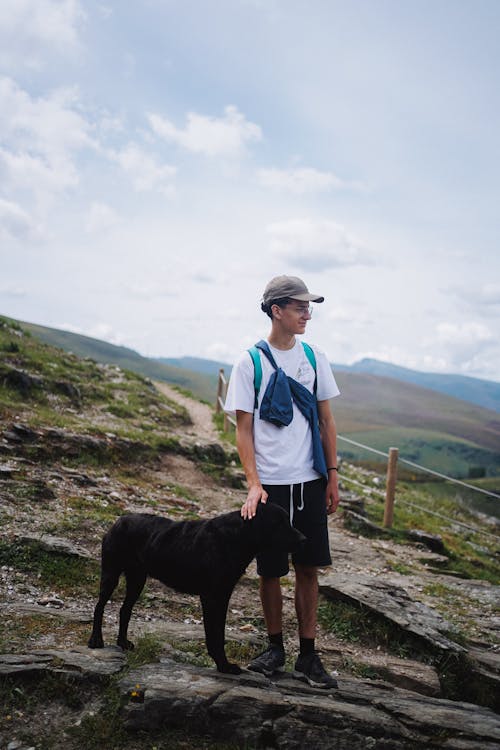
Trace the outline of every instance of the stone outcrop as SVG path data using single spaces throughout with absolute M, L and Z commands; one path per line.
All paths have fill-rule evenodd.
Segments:
M 423 603 L 415 600 L 401 587 L 383 578 L 359 574 L 355 576 L 340 574 L 332 574 L 321 577 L 320 590 L 328 598 L 334 601 L 343 601 L 368 610 L 373 614 L 388 621 L 402 631 L 422 644 L 429 654 L 433 655 L 433 662 L 439 672 L 444 693 L 452 697 L 460 696 L 500 711 L 500 657 L 490 645 L 483 643 L 477 645 L 457 643 L 449 633 L 454 629 L 440 614 Z M 499 587 L 482 587 L 488 597 L 494 597 L 498 603 Z
M 21 679 L 30 678 L 34 675 L 42 676 L 48 674 L 78 677 L 92 681 L 107 678 L 121 671 L 125 665 L 126 661 L 123 651 L 117 647 L 110 647 L 105 649 L 92 651 L 84 647 L 78 647 L 67 651 L 51 649 L 37 650 L 32 653 L 24 654 L 0 655 L 0 677 L 8 677 Z
M 220 675 L 212 669 L 198 668 L 166 659 L 127 672 L 125 655 L 116 647 L 94 650 L 79 647 L 69 650 L 42 650 L 29 654 L 0 656 L 0 678 L 7 677 L 22 685 L 23 680 L 38 680 L 47 675 L 84 683 L 106 682 L 116 675 L 124 704 L 122 719 L 130 732 L 141 730 L 152 732 L 164 728 L 181 728 L 194 735 L 201 733 L 238 746 L 298 750 L 309 747 L 319 750 L 367 750 L 428 750 L 431 746 L 453 750 L 497 750 L 500 745 L 500 717 L 490 710 L 472 704 L 443 700 L 400 689 L 386 683 L 339 677 L 339 689 L 326 691 L 312 688 L 285 674 L 272 681 L 260 675 L 245 671 L 239 676 Z
M 25 533 L 21 535 L 16 535 L 15 539 L 20 545 L 29 544 L 33 544 L 47 552 L 55 554 L 88 559 L 92 559 L 92 555 L 86 549 L 79 545 L 74 544 L 65 539 L 41 532 L 36 533 Z
M 471 704 L 441 700 L 398 689 L 383 683 L 373 683 L 352 678 L 339 680 L 339 689 L 332 691 L 313 689 L 286 676 L 273 682 L 262 676 L 247 672 L 237 677 L 219 675 L 212 670 L 196 668 L 165 660 L 158 664 L 147 665 L 126 675 L 120 682 L 121 692 L 130 699 L 124 710 L 124 719 L 129 730 L 150 730 L 162 727 L 176 727 L 209 734 L 220 740 L 235 742 L 242 747 L 252 746 L 294 750 L 310 747 L 316 750 L 364 750 L 371 747 L 380 750 L 426 749 L 433 746 L 456 750 L 492 750 L 500 745 L 500 718 L 491 711 Z
M 322 577 L 320 584 L 320 591 L 329 599 L 346 601 L 360 607 L 365 607 L 373 613 L 384 618 L 408 633 L 424 641 L 434 650 L 442 652 L 463 653 L 467 649 L 455 642 L 445 634 L 452 629 L 451 625 L 434 610 L 411 598 L 403 588 L 379 577 L 358 574 L 355 576 L 343 574 L 331 574 Z

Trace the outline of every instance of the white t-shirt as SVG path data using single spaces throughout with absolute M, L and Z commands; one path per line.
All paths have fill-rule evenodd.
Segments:
M 261 351 L 262 379 L 258 399 L 258 408 L 254 413 L 254 366 L 249 352 L 245 351 L 233 368 L 230 379 L 224 408 L 226 412 L 233 413 L 239 410 L 254 414 L 254 443 L 257 469 L 261 483 L 270 485 L 302 483 L 316 479 L 320 476 L 313 468 L 312 438 L 309 423 L 293 402 L 293 421 L 287 427 L 278 427 L 271 423 L 260 419 L 259 410 L 269 380 L 274 370 L 266 356 Z M 314 370 L 307 357 L 301 342 L 297 339 L 294 348 L 284 351 L 270 348 L 277 365 L 283 369 L 285 373 L 313 392 L 315 375 Z M 316 356 L 317 378 L 317 401 L 324 401 L 340 394 L 326 355 L 315 346 L 311 346 Z

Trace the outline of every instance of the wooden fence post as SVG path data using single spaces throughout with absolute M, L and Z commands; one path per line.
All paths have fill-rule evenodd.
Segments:
M 391 446 L 389 453 L 387 469 L 386 488 L 386 498 L 385 503 L 383 525 L 387 528 L 391 528 L 393 523 L 393 514 L 397 473 L 398 449 Z
M 220 368 L 218 377 L 217 390 L 215 409 L 216 413 L 220 413 L 221 409 L 221 402 L 225 394 L 223 394 L 223 386 L 225 378 L 224 377 L 224 369 Z
M 225 377 L 224 369 L 220 367 L 217 386 L 217 392 L 215 408 L 215 412 L 218 414 L 223 410 L 228 388 L 228 382 Z M 236 428 L 236 421 L 224 411 L 223 418 L 223 428 L 224 432 L 228 432 L 231 426 Z

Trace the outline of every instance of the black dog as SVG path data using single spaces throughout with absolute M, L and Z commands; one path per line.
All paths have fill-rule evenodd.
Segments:
M 220 672 L 236 674 L 241 672 L 240 668 L 227 660 L 225 652 L 225 627 L 228 604 L 235 585 L 258 551 L 271 547 L 288 551 L 295 551 L 306 538 L 291 526 L 287 515 L 282 509 L 271 504 L 259 503 L 255 517 L 251 520 L 243 520 L 238 510 L 207 520 L 175 521 L 149 514 L 131 514 L 120 517 L 103 538 L 100 590 L 98 602 L 95 608 L 93 630 L 88 644 L 90 648 L 103 648 L 102 623 L 104 609 L 123 572 L 126 579 L 126 594 L 120 612 L 120 622 L 117 643 L 124 649 L 130 649 L 134 646 L 126 637 L 132 610 L 149 576 L 180 592 L 199 595 L 201 600 L 207 650 Z

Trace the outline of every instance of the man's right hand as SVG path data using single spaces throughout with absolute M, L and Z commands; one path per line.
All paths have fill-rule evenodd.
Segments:
M 245 519 L 251 519 L 256 516 L 258 502 L 267 503 L 268 493 L 263 489 L 262 485 L 254 485 L 249 488 L 248 494 L 246 500 L 241 509 L 241 516 Z

